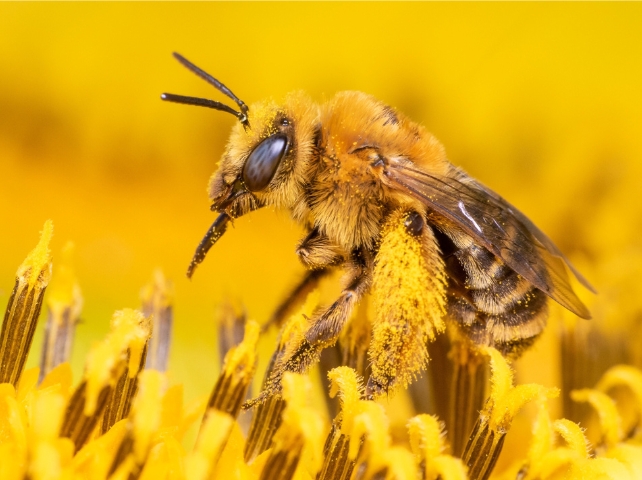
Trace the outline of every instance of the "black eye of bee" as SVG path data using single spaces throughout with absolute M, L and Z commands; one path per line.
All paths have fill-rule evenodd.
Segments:
M 288 139 L 286 135 L 281 134 L 277 134 L 269 137 L 261 142 L 250 154 L 243 168 L 243 180 L 248 190 L 254 192 L 260 191 L 266 188 L 274 176 L 279 165 L 287 149 Z

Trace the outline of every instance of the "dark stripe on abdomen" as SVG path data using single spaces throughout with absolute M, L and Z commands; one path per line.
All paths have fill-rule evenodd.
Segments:
M 445 261 L 449 281 L 448 298 L 448 317 L 457 324 L 460 331 L 478 345 L 495 347 L 505 355 L 518 356 L 540 335 L 546 324 L 547 312 L 547 296 L 510 268 L 486 249 L 472 243 L 465 248 L 456 249 Z

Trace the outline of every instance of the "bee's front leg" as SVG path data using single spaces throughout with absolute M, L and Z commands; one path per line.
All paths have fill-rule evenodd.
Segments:
M 313 228 L 307 236 L 303 238 L 297 247 L 296 253 L 303 265 L 312 270 L 318 270 L 323 269 L 343 263 L 345 259 L 345 254 L 341 248 L 333 243 L 327 236 L 319 232 L 318 228 Z

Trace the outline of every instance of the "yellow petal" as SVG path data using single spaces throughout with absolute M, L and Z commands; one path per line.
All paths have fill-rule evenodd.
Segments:
M 548 410 L 547 402 L 543 400 L 538 402 L 538 413 L 533 425 L 533 436 L 528 453 L 528 464 L 532 467 L 538 464 L 541 459 L 553 448 L 553 431 L 552 424 Z
M 32 408 L 33 412 L 31 417 L 32 425 L 31 429 L 35 437 L 39 440 L 53 440 L 58 437 L 65 409 L 65 399 L 63 395 L 55 391 L 52 386 L 52 390 L 43 390 L 39 391 L 34 400 Z
M 372 465 L 372 469 L 376 470 L 378 458 L 378 453 L 386 450 L 389 446 L 391 442 L 389 431 L 389 423 L 382 406 L 372 401 L 363 401 L 360 405 L 361 413 L 355 416 L 353 428 L 350 433 L 350 439 L 349 458 L 353 460 L 356 459 L 362 445 L 362 438 L 363 436 L 363 449 L 362 453 L 364 457 L 368 458 Z M 370 464 L 368 469 L 371 469 Z
M 139 390 L 132 410 L 133 426 L 133 432 L 135 440 L 134 447 L 134 452 L 136 460 L 139 465 L 143 465 L 152 445 L 154 435 L 159 429 L 161 422 L 161 416 L 162 404 L 160 401 L 162 386 L 164 382 L 164 377 L 162 373 L 154 370 L 145 370 L 140 374 L 139 385 Z
M 558 479 L 567 478 L 567 473 L 573 464 L 579 464 L 588 461 L 586 458 L 578 454 L 577 451 L 565 447 L 561 447 L 553 450 L 544 455 L 541 459 L 528 470 L 528 479 Z
M 33 367 L 23 372 L 18 385 L 17 392 L 17 400 L 20 402 L 24 401 L 28 394 L 34 391 L 38 381 L 39 373 L 39 367 Z
M 71 468 L 76 477 L 92 479 L 105 478 L 111 466 L 117 451 L 128 429 L 127 424 L 128 420 L 122 420 L 114 425 L 107 433 L 89 442 L 80 450 L 76 454 L 73 458 Z
M 623 435 L 620 416 L 614 401 L 607 395 L 597 390 L 589 389 L 577 390 L 571 392 L 571 397 L 574 401 L 581 402 L 587 402 L 595 409 L 598 414 L 602 431 L 603 440 L 607 447 L 613 446 L 619 442 Z
M 605 456 L 619 461 L 625 466 L 633 478 L 638 479 L 642 479 L 642 447 L 638 445 L 619 444 L 606 452 Z
M 387 470 L 386 480 L 415 480 L 419 477 L 412 453 L 405 448 L 396 446 L 389 449 L 385 453 L 385 463 Z
M 55 385 L 59 385 L 61 394 L 66 398 L 68 397 L 72 382 L 72 372 L 71 365 L 67 362 L 65 362 L 52 369 L 44 378 L 39 387 L 41 390 Z
M 435 416 L 423 414 L 410 419 L 408 423 L 408 428 L 411 448 L 416 457 L 421 461 L 431 461 L 435 458 L 440 455 L 443 450 L 443 426 Z
M 222 479 L 227 478 L 238 480 L 252 479 L 257 478 L 251 474 L 250 467 L 244 462 L 244 437 L 238 424 L 235 421 L 232 426 L 231 431 L 223 451 L 217 464 L 213 477 Z
M 635 480 L 634 478 L 623 464 L 617 460 L 606 458 L 596 458 L 582 462 L 573 463 L 566 478 L 570 480 L 602 479 L 621 480 Z
M 322 415 L 309 406 L 312 387 L 309 377 L 303 375 L 286 372 L 283 377 L 282 382 L 283 390 L 282 394 L 285 407 L 281 415 L 281 424 L 272 439 L 272 447 L 260 477 L 266 479 L 286 471 L 295 473 L 303 468 L 314 474 L 321 468 L 323 459 L 324 423 Z M 308 458 L 307 465 L 303 466 L 301 462 L 301 458 Z
M 453 457 L 449 455 L 440 455 L 432 460 L 433 467 L 436 474 L 435 478 L 443 480 L 466 480 L 468 477 L 466 468 L 461 459 Z
M 363 391 L 363 387 L 354 369 L 345 366 L 335 368 L 328 373 L 328 377 L 330 381 L 330 397 L 334 397 L 338 395 L 340 400 L 340 411 L 341 433 L 348 434 L 352 429 L 354 418 L 360 412 L 359 407 L 360 399 Z
M 554 430 L 564 439 L 570 449 L 578 454 L 582 458 L 589 458 L 589 448 L 588 441 L 579 425 L 567 419 L 559 419 L 554 422 L 553 425 Z

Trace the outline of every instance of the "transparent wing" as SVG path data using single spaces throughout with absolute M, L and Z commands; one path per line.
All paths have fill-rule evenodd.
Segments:
M 419 169 L 406 159 L 392 159 L 383 171 L 390 186 L 419 200 L 435 212 L 450 220 L 515 271 L 564 307 L 583 318 L 590 318 L 590 313 L 571 288 L 565 266 L 569 268 L 581 283 L 590 290 L 594 291 L 590 284 L 570 263 L 548 237 L 524 215 L 494 192 L 476 181 L 460 170 L 453 168 L 448 176 L 433 176 Z

